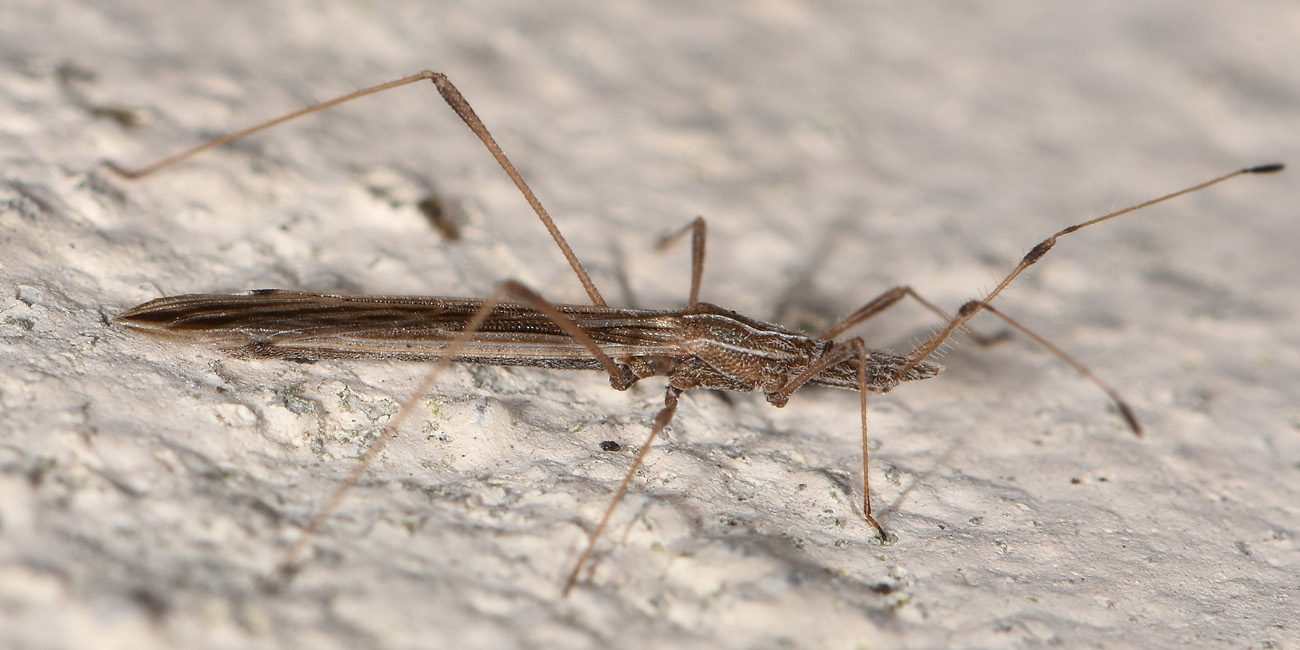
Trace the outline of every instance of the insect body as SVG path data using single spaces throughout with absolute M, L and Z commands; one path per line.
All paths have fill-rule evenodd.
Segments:
M 699 300 L 705 253 L 705 221 L 698 219 L 662 243 L 692 233 L 692 280 L 687 308 L 675 312 L 609 308 L 546 210 L 456 88 L 443 74 L 427 71 L 324 102 L 204 144 L 134 171 L 112 168 L 131 179 L 147 175 L 207 149 L 239 139 L 300 116 L 392 88 L 428 80 L 482 142 L 525 197 L 583 285 L 593 305 L 554 305 L 518 282 L 506 281 L 488 298 L 338 296 L 268 289 L 240 294 L 198 294 L 156 299 L 128 310 L 115 319 L 122 325 L 151 334 L 214 344 L 240 357 L 291 359 L 376 358 L 438 362 L 364 455 L 362 461 L 319 511 L 287 554 L 281 568 L 290 568 L 313 533 L 340 502 L 450 362 L 603 370 L 613 387 L 622 391 L 644 377 L 667 376 L 665 403 L 654 419 L 649 433 L 565 583 L 564 594 L 571 590 L 656 437 L 672 420 L 682 391 L 698 388 L 763 392 L 770 403 L 781 407 L 803 385 L 814 384 L 856 391 L 859 395 L 863 457 L 863 515 L 883 540 L 889 538 L 872 513 L 867 446 L 867 393 L 886 393 L 903 383 L 937 376 L 941 367 L 927 359 L 979 312 L 988 311 L 1050 350 L 1107 392 L 1134 433 L 1141 433 L 1136 418 L 1118 394 L 1077 361 L 989 304 L 1018 276 L 1044 256 L 1063 235 L 1246 174 L 1281 171 L 1280 163 L 1239 170 L 1170 194 L 1060 230 L 1034 247 L 983 299 L 969 301 L 951 317 L 907 286 L 888 290 L 817 337 L 756 320 Z M 870 351 L 860 337 L 835 340 L 855 326 L 909 298 L 943 318 L 947 325 L 906 354 Z
M 251 358 L 321 359 L 330 358 L 375 358 L 420 361 L 441 360 L 485 302 L 477 298 L 338 296 L 282 290 L 260 290 L 239 294 L 205 294 L 160 298 L 133 308 L 116 317 L 121 324 L 152 334 L 212 343 L 235 356 Z M 631 372 L 631 381 L 614 386 L 622 390 L 643 377 L 668 376 L 670 385 L 681 390 L 698 388 L 774 394 L 831 350 L 835 344 L 775 325 L 751 319 L 708 303 L 698 303 L 687 310 L 671 311 L 564 305 L 555 307 L 593 340 L 603 353 Z M 449 359 L 455 362 L 564 369 L 602 369 L 596 358 L 545 314 L 524 303 L 500 303 Z M 872 351 L 868 361 L 868 390 L 884 394 L 901 382 L 936 377 L 941 367 L 931 362 L 920 363 L 898 376 L 907 359 L 901 355 Z M 820 370 L 807 383 L 857 391 L 857 360 L 845 359 Z

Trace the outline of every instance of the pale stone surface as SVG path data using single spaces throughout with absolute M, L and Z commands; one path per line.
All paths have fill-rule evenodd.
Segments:
M 600 451 L 603 439 L 638 446 L 662 397 L 657 381 L 615 394 L 598 374 L 467 368 L 453 371 L 326 527 L 298 578 L 281 592 L 268 588 L 269 572 L 372 433 L 410 393 L 424 368 L 404 363 L 259 363 L 138 337 L 104 319 L 157 295 L 270 287 L 343 292 L 484 295 L 501 278 L 520 278 L 559 301 L 583 301 L 581 290 L 513 188 L 430 88 L 407 88 L 320 116 L 135 184 L 98 169 L 100 159 L 139 162 L 310 102 L 429 67 L 451 75 L 541 195 L 613 304 L 674 307 L 686 298 L 686 247 L 660 257 L 649 250 L 654 239 L 703 213 L 712 227 L 704 298 L 755 316 L 817 326 L 904 282 L 949 308 L 991 286 L 1029 247 L 1056 228 L 1241 166 L 1277 160 L 1298 164 L 1300 16 L 1291 3 L 1100 2 L 1030 7 L 1024 3 L 534 3 L 189 2 L 8 0 L 0 10 L 0 207 L 0 647 L 451 647 L 466 648 L 745 647 L 1289 647 L 1295 643 L 1300 489 L 1300 375 L 1294 174 L 1246 179 L 1065 239 L 1001 304 L 1122 389 L 1149 430 L 1145 441 L 1130 437 L 1095 388 L 1023 339 L 984 352 L 962 341 L 943 356 L 944 377 L 872 400 L 874 495 L 898 544 L 880 548 L 860 516 L 856 401 L 851 394 L 809 390 L 778 411 L 755 396 L 690 395 L 617 517 L 593 572 L 566 601 L 557 590 L 632 453 Z M 922 310 L 909 306 L 861 329 L 873 347 L 903 348 L 931 326 Z M 433 191 L 469 219 L 461 242 L 441 242 L 410 202 Z

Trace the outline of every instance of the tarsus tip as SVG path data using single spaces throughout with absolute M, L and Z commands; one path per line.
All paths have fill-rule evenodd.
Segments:
M 1140 438 L 1143 436 L 1143 431 L 1135 415 L 1126 403 L 1119 401 L 1117 405 L 1119 412 L 1134 435 Z
M 127 169 L 120 166 L 115 162 L 111 160 L 103 160 L 101 164 L 110 171 L 125 179 L 133 180 L 139 178 L 141 174 L 136 170 Z

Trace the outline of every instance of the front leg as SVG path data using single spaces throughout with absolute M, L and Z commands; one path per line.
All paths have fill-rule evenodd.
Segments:
M 862 451 L 863 487 L 863 509 L 864 517 L 876 531 L 882 541 L 890 541 L 889 536 L 873 515 L 869 477 L 869 447 L 867 413 L 867 400 L 868 386 L 873 384 L 868 371 L 870 354 L 863 341 L 859 336 L 834 345 L 784 386 L 777 390 L 766 394 L 768 401 L 778 407 L 783 407 L 793 393 L 828 367 L 853 357 L 857 357 L 857 391 L 859 395 Z M 896 384 L 898 380 L 895 376 L 891 383 Z

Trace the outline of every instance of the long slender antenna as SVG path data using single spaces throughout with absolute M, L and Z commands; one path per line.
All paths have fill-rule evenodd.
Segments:
M 1038 261 L 1052 249 L 1059 238 L 1093 225 L 1218 184 L 1244 174 L 1264 174 L 1280 172 L 1285 168 L 1282 163 L 1272 163 L 1238 170 L 1166 195 L 1153 199 L 1062 229 L 1036 245 L 998 285 L 982 299 L 969 301 L 960 308 L 956 317 L 951 320 L 943 330 L 915 348 L 908 356 L 908 362 L 899 369 L 898 376 L 902 376 L 931 355 L 955 332 L 968 322 L 991 302 L 1023 272 Z M 1126 419 L 1131 419 L 1132 413 L 1126 413 Z

